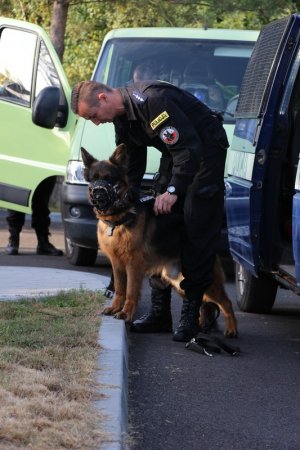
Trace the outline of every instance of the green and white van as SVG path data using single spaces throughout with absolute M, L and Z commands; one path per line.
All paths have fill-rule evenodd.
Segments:
M 115 148 L 113 124 L 104 124 L 98 127 L 82 119 L 75 125 L 76 119 L 70 109 L 70 88 L 61 65 L 46 33 L 39 27 L 28 23 L 0 18 L 0 108 L 1 126 L 0 169 L 0 207 L 29 212 L 33 193 L 40 182 L 49 176 L 66 174 L 62 189 L 62 214 L 65 231 L 66 253 L 70 263 L 78 265 L 92 265 L 97 256 L 96 220 L 88 202 L 87 185 L 83 178 L 80 148 L 84 147 L 98 159 L 107 159 Z M 108 33 L 103 42 L 92 78 L 114 87 L 123 86 L 133 81 L 134 68 L 145 62 L 151 68 L 154 78 L 169 82 L 188 90 L 211 107 L 223 113 L 225 127 L 230 141 L 233 133 L 235 109 L 242 79 L 258 33 L 254 31 L 213 29 L 163 28 L 131 28 L 114 30 Z M 144 179 L 145 187 L 149 186 L 158 168 L 160 153 L 151 147 L 148 152 L 147 172 Z

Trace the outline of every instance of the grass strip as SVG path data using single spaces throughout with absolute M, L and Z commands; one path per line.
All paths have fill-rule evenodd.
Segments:
M 105 298 L 97 293 L 84 290 L 76 290 L 41 299 L 26 299 L 16 302 L 0 302 L 0 450 L 27 448 L 39 450 L 54 449 L 87 449 L 100 448 L 102 439 L 108 439 L 101 427 L 102 418 L 94 407 L 93 402 L 99 395 L 95 379 L 96 360 L 99 351 L 98 336 L 100 321 L 100 311 Z

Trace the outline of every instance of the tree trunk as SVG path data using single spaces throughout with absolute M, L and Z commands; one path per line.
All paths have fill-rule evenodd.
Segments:
M 52 17 L 51 18 L 50 37 L 53 45 L 59 57 L 61 62 L 63 62 L 64 46 L 64 39 L 66 27 L 68 11 L 69 4 L 69 0 L 54 0 L 53 5 Z

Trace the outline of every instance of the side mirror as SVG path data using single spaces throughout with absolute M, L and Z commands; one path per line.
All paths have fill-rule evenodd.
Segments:
M 33 123 L 44 128 L 53 129 L 55 125 L 63 127 L 67 121 L 67 108 L 60 105 L 60 88 L 53 86 L 48 86 L 42 89 L 34 101 L 32 112 L 32 119 Z

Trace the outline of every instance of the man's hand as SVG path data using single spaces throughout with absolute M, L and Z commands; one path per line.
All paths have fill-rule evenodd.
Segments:
M 172 195 L 167 192 L 165 192 L 165 193 L 156 197 L 153 209 L 155 214 L 155 215 L 164 214 L 169 214 L 171 211 L 172 207 L 175 203 L 177 200 L 178 196 L 174 194 L 174 196 L 172 193 Z

